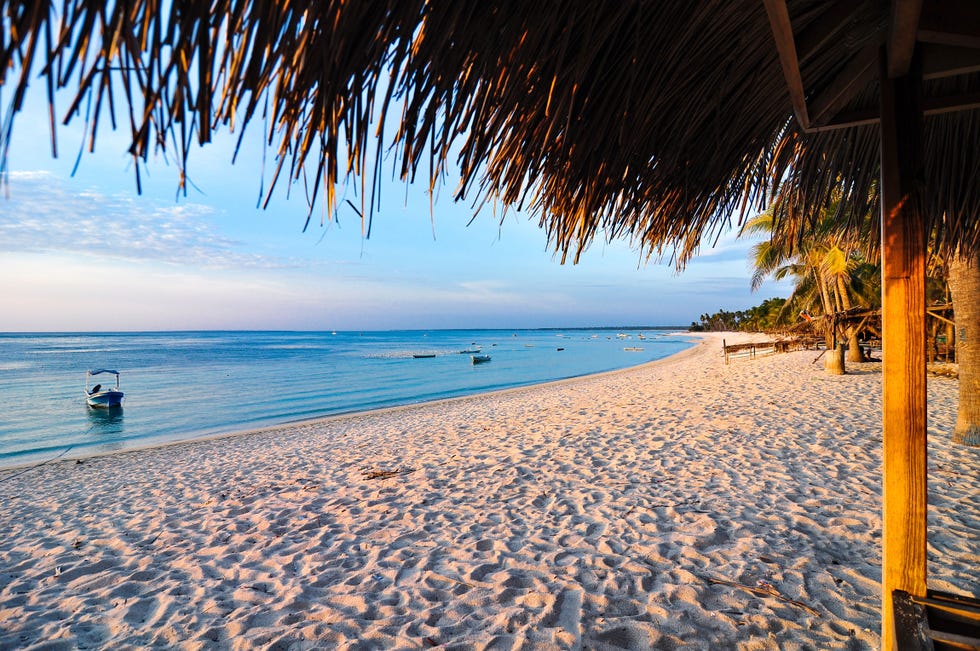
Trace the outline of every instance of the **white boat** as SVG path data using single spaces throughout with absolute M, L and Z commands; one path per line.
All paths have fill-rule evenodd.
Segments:
M 120 407 L 122 402 L 124 394 L 119 389 L 119 372 L 115 370 L 104 369 L 88 370 L 86 376 L 85 394 L 87 403 L 90 407 L 101 408 Z M 112 388 L 105 388 L 100 384 L 95 384 L 90 390 L 89 385 L 89 379 L 93 376 L 101 374 L 111 374 L 115 376 L 115 386 Z
M 490 355 L 481 354 L 481 355 L 471 355 L 472 364 L 474 365 L 483 363 L 488 362 L 492 359 Z

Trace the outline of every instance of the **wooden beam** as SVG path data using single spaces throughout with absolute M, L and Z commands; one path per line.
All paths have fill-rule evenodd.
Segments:
M 926 364 L 925 275 L 927 251 L 924 221 L 913 194 L 922 166 L 921 66 L 914 56 L 908 74 L 894 78 L 889 75 L 889 58 L 883 48 L 880 67 L 881 95 L 881 147 L 883 384 L 882 649 L 892 651 L 895 643 L 893 592 L 899 589 L 920 597 L 926 594 L 927 467 L 926 458 Z
M 928 98 L 922 100 L 924 116 L 933 116 L 947 113 L 980 108 L 980 93 L 966 93 L 954 95 Z M 838 114 L 832 123 L 811 126 L 806 132 L 813 133 L 876 124 L 880 121 L 878 111 L 871 109 Z
M 969 110 L 980 108 L 980 93 L 965 93 L 963 94 L 930 98 L 923 101 L 924 107 L 924 114 L 928 116 L 936 115 L 964 110 Z
M 917 31 L 917 37 L 920 42 L 965 47 L 980 48 L 980 3 L 970 0 L 950 0 L 940 3 L 930 3 L 924 7 Z
M 836 2 L 830 3 L 824 13 L 806 28 L 795 40 L 799 60 L 805 61 L 821 49 L 833 41 L 840 31 L 847 23 L 855 10 L 856 4 L 853 0 L 836 0 Z
M 780 60 L 796 119 L 803 129 L 807 129 L 810 125 L 805 96 L 791 24 L 785 0 L 763 0 L 766 8 L 777 50 Z
M 955 326 L 955 322 L 937 313 L 931 309 L 928 309 L 927 312 L 928 315 L 948 324 Z
M 980 71 L 980 49 L 931 44 L 921 44 L 923 72 L 923 79 L 928 80 L 968 74 Z
M 888 73 L 890 77 L 904 76 L 908 72 L 913 53 L 915 49 L 917 31 L 922 7 L 922 0 L 893 0 L 888 40 Z
M 843 114 L 839 114 L 833 122 L 821 125 L 815 125 L 806 130 L 806 133 L 816 133 L 854 127 L 878 124 L 880 120 L 877 111 L 873 110 L 865 110 L 863 111 L 854 111 Z
M 881 43 L 873 43 L 860 51 L 819 95 L 811 99 L 810 108 L 811 125 L 820 125 L 828 122 L 850 101 L 876 77 Z

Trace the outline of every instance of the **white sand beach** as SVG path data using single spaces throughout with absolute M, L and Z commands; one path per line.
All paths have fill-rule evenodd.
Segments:
M 694 350 L 643 367 L 529 388 L 306 423 L 216 439 L 0 472 L 0 648 L 369 649 L 878 649 L 880 596 L 881 367 L 878 363 L 850 364 L 847 376 L 827 376 L 814 350 L 724 363 L 720 338 L 758 340 L 758 335 L 707 334 Z M 957 400 L 956 379 L 929 378 L 929 586 L 980 596 L 980 450 L 950 445 Z

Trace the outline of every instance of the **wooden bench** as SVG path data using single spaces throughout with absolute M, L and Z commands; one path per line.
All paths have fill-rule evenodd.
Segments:
M 936 591 L 927 591 L 926 597 L 916 597 L 902 590 L 894 590 L 893 597 L 896 648 L 902 651 L 980 650 L 980 599 Z

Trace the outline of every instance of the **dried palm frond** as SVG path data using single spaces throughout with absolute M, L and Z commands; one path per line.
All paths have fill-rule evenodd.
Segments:
M 672 253 L 680 263 L 737 216 L 762 208 L 778 187 L 791 188 L 774 216 L 791 229 L 823 206 L 834 188 L 846 187 L 841 218 L 864 213 L 877 202 L 877 133 L 874 125 L 806 135 L 795 124 L 764 3 L 709 0 L 508 3 L 437 0 L 378 0 L 369 2 L 274 0 L 64 0 L 60 7 L 47 0 L 0 0 L 0 85 L 12 87 L 12 101 L 4 117 L 3 146 L 32 75 L 43 75 L 53 107 L 55 87 L 76 91 L 63 119 L 72 120 L 84 102 L 94 97 L 90 147 L 106 114 L 115 126 L 121 109 L 132 133 L 132 155 L 145 159 L 154 148 L 173 149 L 184 170 L 195 141 L 205 144 L 219 127 L 243 131 L 257 119 L 267 125 L 263 138 L 278 152 L 269 194 L 280 180 L 309 182 L 308 199 L 335 209 L 337 183 L 358 176 L 365 232 L 369 231 L 384 156 L 406 183 L 423 178 L 433 190 L 454 162 L 461 175 L 455 198 L 526 208 L 536 215 L 557 252 L 575 259 L 595 237 L 626 238 L 653 255 Z M 931 118 L 926 129 L 928 191 L 920 198 L 942 242 L 977 244 L 979 114 L 975 111 Z M 801 73 L 816 88 L 829 84 L 855 55 L 872 51 L 883 41 L 889 9 L 880 2 L 858 1 L 830 44 L 801 56 Z M 816 0 L 787 0 L 794 31 L 801 33 L 832 15 L 837 4 Z M 857 109 L 875 101 L 873 87 L 852 102 Z M 397 126 L 390 143 L 383 141 L 387 122 Z M 961 90 L 975 90 L 976 73 Z

